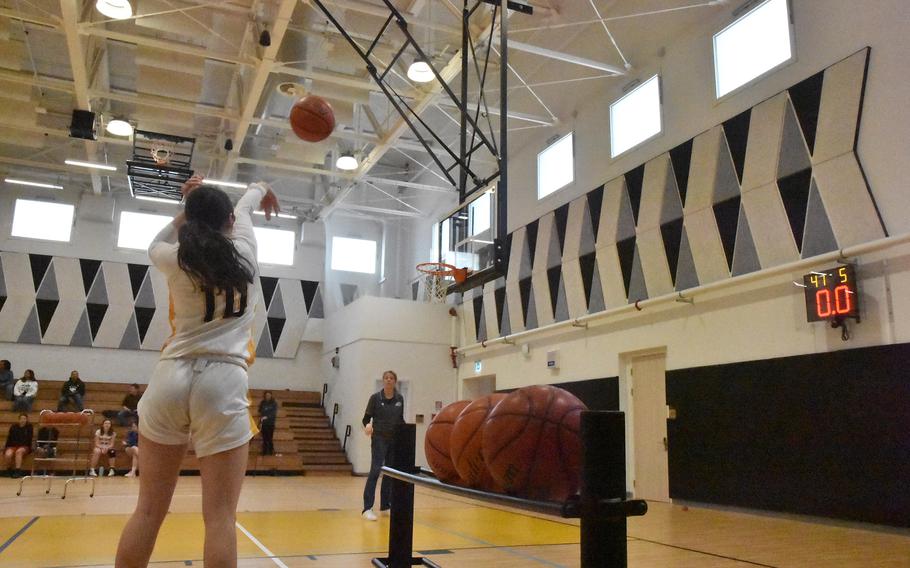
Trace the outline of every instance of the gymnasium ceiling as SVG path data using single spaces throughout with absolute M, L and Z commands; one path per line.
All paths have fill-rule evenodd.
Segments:
M 349 44 L 309 0 L 133 0 L 134 18 L 113 22 L 95 10 L 95 0 L 0 0 L 0 174 L 61 185 L 86 192 L 128 194 L 124 162 L 132 156 L 132 141 L 105 133 L 104 122 L 123 116 L 141 129 L 196 138 L 193 168 L 211 178 L 244 182 L 264 179 L 271 182 L 287 207 L 305 219 L 323 218 L 333 211 L 371 218 L 421 217 L 458 201 L 456 192 L 435 171 L 428 156 L 388 103 Z M 659 56 L 662 46 L 724 9 L 723 0 L 524 0 L 534 6 L 535 15 L 512 14 L 510 39 L 530 47 L 510 50 L 509 121 L 511 148 L 521 148 L 522 138 L 542 127 L 556 133 L 559 124 L 593 93 L 637 79 L 636 68 Z M 460 0 L 395 0 L 416 39 L 441 70 L 455 57 L 460 46 Z M 432 84 L 417 85 L 405 77 L 414 52 L 406 52 L 389 81 L 414 104 L 425 105 L 421 117 L 457 149 L 456 109 Z M 315 93 L 331 101 L 339 124 L 332 137 L 316 145 L 295 138 L 286 119 L 297 94 Z M 369 45 L 389 13 L 381 0 L 324 0 L 328 9 L 363 46 Z M 69 138 L 70 113 L 77 108 L 96 112 L 97 142 Z M 378 60 L 388 62 L 401 44 L 401 33 L 391 27 L 375 50 Z M 63 164 L 66 158 L 107 162 L 120 168 L 110 176 Z M 351 151 L 361 159 L 361 169 L 350 173 L 334 169 L 336 156 Z M 498 90 L 487 88 L 490 107 L 498 107 Z M 271 34 L 271 48 L 258 45 L 264 28 Z M 473 33 L 479 34 L 485 26 L 482 12 Z M 233 141 L 233 152 L 224 150 L 227 139 Z M 458 75 L 449 83 L 458 91 Z M 499 64 L 494 51 L 491 70 Z M 496 130 L 499 116 L 490 116 Z

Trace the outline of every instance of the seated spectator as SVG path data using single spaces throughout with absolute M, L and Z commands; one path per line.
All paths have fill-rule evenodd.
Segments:
M 131 470 L 124 477 L 134 477 L 138 475 L 137 466 L 138 468 L 138 457 L 139 455 L 138 440 L 139 433 L 138 428 L 138 421 L 133 421 L 130 426 L 130 431 L 126 433 L 126 438 L 123 442 L 125 453 L 132 458 Z
M 14 376 L 11 369 L 11 363 L 7 360 L 0 360 L 0 395 L 5 396 L 5 400 L 13 400 L 13 390 L 15 382 Z
M 16 383 L 14 387 L 13 410 L 28 413 L 32 411 L 33 404 L 38 392 L 38 383 L 35 378 L 34 371 L 30 369 L 26 369 L 22 377 Z
M 88 476 L 97 477 L 96 469 L 102 455 L 107 455 L 109 470 L 107 476 L 115 476 L 115 468 L 116 451 L 114 448 L 114 443 L 116 436 L 110 419 L 105 419 L 100 429 L 96 430 L 95 435 L 95 446 L 91 458 L 91 464 Z
M 120 426 L 128 426 L 138 420 L 137 406 L 141 396 L 139 389 L 139 385 L 135 383 L 129 386 L 128 394 L 123 398 L 121 410 L 117 414 L 117 421 Z
M 5 447 L 4 458 L 4 465 L 10 477 L 19 478 L 23 476 L 21 468 L 23 459 L 31 450 L 33 434 L 33 425 L 29 423 L 27 414 L 19 414 L 18 424 L 11 425 L 8 434 Z M 10 470 L 10 462 L 15 460 L 15 470 Z
M 61 396 L 58 402 L 57 411 L 64 411 L 68 403 L 72 402 L 76 408 L 76 412 L 81 412 L 84 408 L 83 400 L 85 395 L 85 384 L 79 377 L 79 371 L 73 370 L 68 380 L 63 385 L 61 389 Z

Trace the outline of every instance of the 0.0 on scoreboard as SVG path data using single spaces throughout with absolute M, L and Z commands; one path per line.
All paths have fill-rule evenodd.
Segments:
M 807 315 L 807 321 L 812 322 L 851 317 L 859 319 L 859 297 L 853 265 L 843 265 L 832 269 L 811 272 L 803 276 L 803 280 Z

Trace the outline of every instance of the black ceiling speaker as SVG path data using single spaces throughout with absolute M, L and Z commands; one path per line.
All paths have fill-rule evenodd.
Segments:
M 70 127 L 70 137 L 91 140 L 95 140 L 94 124 L 95 118 L 95 113 L 88 111 L 75 109 L 72 114 L 72 119 Z
M 227 140 L 226 138 L 224 145 L 224 149 L 227 151 L 232 151 L 234 147 L 232 139 L 228 138 Z
M 271 39 L 270 34 L 267 30 L 263 30 L 260 35 L 259 40 L 259 44 L 263 47 L 269 47 L 271 44 Z

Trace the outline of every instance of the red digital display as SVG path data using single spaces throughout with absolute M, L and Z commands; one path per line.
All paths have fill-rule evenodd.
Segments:
M 846 265 L 835 268 L 821 271 L 814 271 L 803 276 L 807 314 L 807 320 L 811 322 L 850 317 L 858 318 L 859 314 L 858 307 L 859 298 L 856 283 L 854 270 L 852 265 Z

